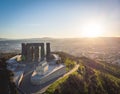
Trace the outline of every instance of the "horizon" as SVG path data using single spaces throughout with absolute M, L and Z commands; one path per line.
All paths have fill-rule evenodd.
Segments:
M 31 39 L 92 39 L 105 38 L 120 38 L 119 36 L 115 36 L 113 37 L 59 37 L 61 38 L 57 37 L 45 37 L 33 38 L 35 37 L 31 38 L 0 38 L 1 39 L 14 40 L 18 40 Z
M 118 0 L 99 0 L 101 1 L 95 0 L 56 0 L 24 0 L 10 0 L 12 1 L 6 0 L 1 0 L 0 3 L 0 31 L 0 38 L 17 39 L 41 38 L 43 37 L 62 38 L 82 38 L 87 37 L 85 38 L 92 37 L 90 38 L 97 37 L 120 37 L 120 11 L 119 13 L 120 5 L 120 1 Z

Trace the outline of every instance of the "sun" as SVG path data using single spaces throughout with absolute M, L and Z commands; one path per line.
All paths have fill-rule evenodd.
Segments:
M 85 37 L 97 37 L 102 36 L 104 30 L 104 26 L 100 23 L 95 22 L 91 22 L 89 23 L 85 23 L 82 27 L 82 36 Z

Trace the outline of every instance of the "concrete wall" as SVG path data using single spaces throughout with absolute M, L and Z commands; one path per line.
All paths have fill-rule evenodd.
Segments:
M 66 69 L 67 68 L 63 67 L 59 69 L 49 75 L 45 76 L 40 79 L 34 80 L 31 79 L 31 83 L 34 85 L 38 85 L 43 84 L 49 81 L 62 75 L 66 73 Z
M 24 71 L 18 71 L 20 72 L 15 72 L 14 75 L 14 79 L 13 80 L 17 86 L 19 86 L 23 78 L 23 75 Z

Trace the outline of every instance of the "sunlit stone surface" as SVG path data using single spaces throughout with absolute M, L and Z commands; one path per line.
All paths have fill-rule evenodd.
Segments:
M 31 77 L 31 83 L 34 85 L 38 85 L 46 83 L 51 80 L 60 76 L 61 76 L 66 73 L 65 65 L 61 64 L 56 64 L 54 63 L 54 65 L 52 64 L 49 63 L 56 62 L 57 61 L 48 62 L 45 60 L 41 62 L 40 62 L 34 71 Z

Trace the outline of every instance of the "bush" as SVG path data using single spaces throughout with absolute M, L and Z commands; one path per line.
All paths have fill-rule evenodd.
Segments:
M 64 61 L 64 62 L 68 71 L 74 68 L 76 63 L 76 62 L 68 58 Z
M 6 68 L 7 64 L 5 61 L 7 60 L 4 58 L 0 58 L 0 94 L 18 94 L 17 89 L 14 82 L 13 81 L 13 77 L 14 75 L 12 71 L 6 69 L 8 68 Z

